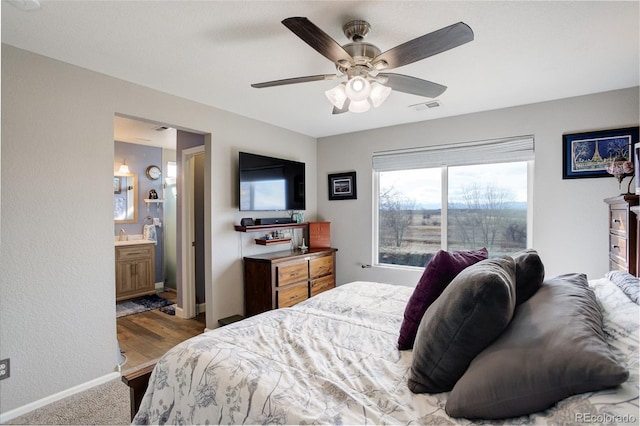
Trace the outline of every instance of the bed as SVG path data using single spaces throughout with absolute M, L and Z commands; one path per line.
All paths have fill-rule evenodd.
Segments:
M 629 372 L 628 379 L 618 386 L 579 394 L 563 399 L 548 409 L 515 418 L 485 420 L 450 417 L 446 409 L 449 392 L 415 394 L 406 385 L 411 372 L 413 350 L 398 350 L 397 339 L 405 308 L 414 288 L 374 282 L 352 282 L 318 295 L 292 307 L 266 312 L 192 338 L 173 348 L 158 361 L 150 377 L 148 388 L 133 422 L 137 424 L 398 424 L 513 424 L 638 423 L 638 306 L 608 277 L 588 281 L 603 316 L 603 328 L 607 342 L 617 361 Z

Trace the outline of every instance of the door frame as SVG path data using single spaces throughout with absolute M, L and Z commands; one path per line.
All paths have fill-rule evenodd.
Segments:
M 181 210 L 182 208 L 181 223 L 182 233 L 181 244 L 182 248 L 181 259 L 182 264 L 181 271 L 182 307 L 182 318 L 192 318 L 196 316 L 195 263 L 195 250 L 192 244 L 195 240 L 194 213 L 194 156 L 200 154 L 205 154 L 205 145 L 198 146 L 182 150 L 181 155 L 181 163 L 183 167 L 181 191 L 182 195 Z M 207 186 L 205 178 L 205 194 Z

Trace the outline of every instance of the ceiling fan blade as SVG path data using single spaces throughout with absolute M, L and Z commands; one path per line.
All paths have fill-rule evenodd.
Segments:
M 384 52 L 372 60 L 373 64 L 383 61 L 389 65 L 385 69 L 395 68 L 415 62 L 459 46 L 473 40 L 474 36 L 472 29 L 466 23 L 460 22 L 449 26 L 409 41 Z
M 335 63 L 349 63 L 354 61 L 351 55 L 343 49 L 341 45 L 334 40 L 322 30 L 305 17 L 293 17 L 282 20 L 282 23 L 290 30 L 309 45 L 321 54 Z
M 301 77 L 270 81 L 266 82 L 251 84 L 251 87 L 258 88 L 262 88 L 293 84 L 309 82 L 327 80 L 332 80 L 338 78 L 338 76 L 334 74 L 326 74 L 322 75 L 318 75 Z
M 434 98 L 442 94 L 448 87 L 433 82 L 405 75 L 392 73 L 381 73 L 377 75 L 388 79 L 387 83 L 383 83 L 387 86 L 391 87 L 393 90 L 425 97 Z

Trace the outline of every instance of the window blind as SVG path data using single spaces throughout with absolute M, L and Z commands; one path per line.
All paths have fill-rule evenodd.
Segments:
M 521 136 L 494 140 L 468 142 L 389 151 L 375 152 L 372 157 L 373 169 L 377 171 L 387 171 L 448 166 L 453 166 L 509 162 L 534 160 L 534 136 Z

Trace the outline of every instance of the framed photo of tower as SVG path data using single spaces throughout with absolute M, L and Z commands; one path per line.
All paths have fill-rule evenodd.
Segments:
M 638 127 L 627 128 L 568 134 L 563 134 L 563 179 L 607 177 L 612 177 L 606 170 L 606 164 L 617 158 L 622 157 L 630 161 L 634 161 L 634 145 L 638 140 Z

